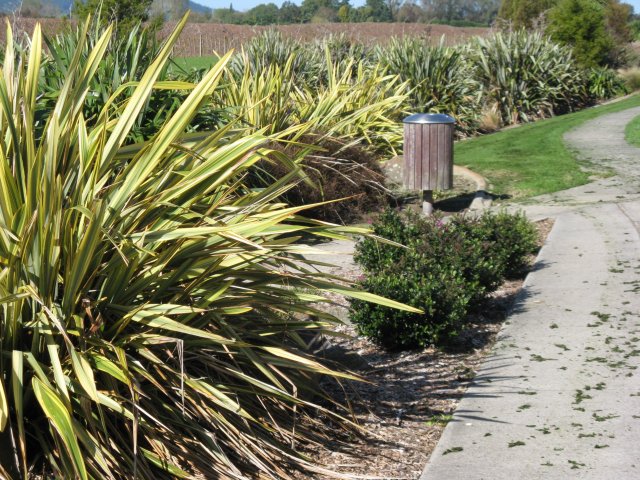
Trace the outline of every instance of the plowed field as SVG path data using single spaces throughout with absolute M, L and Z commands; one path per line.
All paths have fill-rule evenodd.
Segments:
M 238 49 L 243 43 L 266 30 L 275 28 L 284 34 L 302 41 L 309 41 L 331 34 L 344 34 L 354 40 L 368 44 L 383 42 L 394 36 L 420 36 L 431 42 L 438 42 L 443 35 L 447 44 L 455 44 L 463 42 L 470 37 L 487 35 L 489 28 L 455 27 L 444 25 L 409 24 L 404 23 L 308 24 L 285 25 L 274 27 L 261 27 L 208 23 L 191 23 L 186 27 L 177 43 L 174 52 L 175 56 L 188 56 L 209 55 L 214 52 L 223 53 L 232 48 Z M 53 34 L 70 25 L 69 21 L 47 18 L 43 19 L 21 18 L 12 20 L 16 32 L 32 32 L 36 22 L 40 21 L 45 34 Z M 159 34 L 166 37 L 175 24 L 168 21 Z M 0 43 L 4 43 L 6 32 L 3 26 L 0 30 Z

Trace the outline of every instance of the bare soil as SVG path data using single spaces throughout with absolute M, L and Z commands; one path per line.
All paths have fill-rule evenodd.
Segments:
M 492 296 L 485 309 L 470 316 L 468 328 L 461 335 L 457 343 L 446 350 L 433 348 L 402 352 L 387 352 L 359 335 L 352 325 L 344 325 L 338 328 L 339 333 L 346 334 L 346 338 L 331 340 L 332 345 L 327 354 L 330 359 L 347 359 L 348 367 L 367 381 L 339 385 L 327 382 L 324 386 L 336 401 L 350 404 L 354 418 L 368 433 L 363 436 L 338 435 L 327 425 L 326 437 L 334 440 L 324 447 L 315 446 L 305 451 L 313 460 L 324 467 L 348 476 L 383 479 L 418 479 L 449 419 L 472 380 L 480 364 L 493 345 L 496 335 L 522 288 L 523 279 L 506 281 Z M 553 225 L 552 220 L 544 220 L 536 223 L 540 236 L 540 245 L 544 242 Z M 331 478 L 322 475 L 299 474 L 298 479 L 318 479 Z M 343 272 L 352 275 L 353 271 Z

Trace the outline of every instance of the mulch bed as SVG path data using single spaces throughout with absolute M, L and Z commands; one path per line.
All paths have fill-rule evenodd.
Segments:
M 342 386 L 328 382 L 324 386 L 331 396 L 340 402 L 349 402 L 353 411 L 353 417 L 368 433 L 362 436 L 337 435 L 327 423 L 327 437 L 334 440 L 324 447 L 307 448 L 304 452 L 322 466 L 342 474 L 360 477 L 386 479 L 418 479 L 444 429 L 449 415 L 453 413 L 482 361 L 493 345 L 496 336 L 522 287 L 523 279 L 506 281 L 490 298 L 485 309 L 470 316 L 468 327 L 460 336 L 458 342 L 447 350 L 432 348 L 416 351 L 388 352 L 359 336 L 352 325 L 339 326 L 338 331 L 349 337 L 330 340 L 332 345 L 327 356 L 331 358 L 350 358 L 349 368 L 368 382 L 350 382 Z M 537 222 L 542 244 L 554 224 L 550 219 Z M 300 474 L 297 478 L 331 478 L 323 475 Z

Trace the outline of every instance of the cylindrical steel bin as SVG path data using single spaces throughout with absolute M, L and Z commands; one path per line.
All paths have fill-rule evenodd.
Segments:
M 405 187 L 411 190 L 427 191 L 440 190 L 447 190 L 453 188 L 453 138 L 455 121 L 451 116 L 444 114 L 415 114 L 404 118 L 404 181 Z

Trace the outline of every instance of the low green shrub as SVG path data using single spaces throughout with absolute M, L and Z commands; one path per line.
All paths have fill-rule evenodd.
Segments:
M 351 302 L 351 318 L 360 333 L 389 349 L 413 348 L 445 343 L 457 335 L 469 312 L 483 304 L 489 294 L 497 289 L 504 279 L 520 273 L 527 264 L 529 254 L 536 250 L 537 236 L 534 226 L 521 214 L 486 214 L 476 219 L 464 216 L 454 216 L 446 223 L 436 216 L 427 218 L 412 214 L 404 216 L 388 209 L 373 225 L 374 234 L 405 246 L 381 242 L 371 238 L 360 239 L 356 247 L 355 261 L 363 267 L 362 287 L 371 292 L 385 295 L 423 310 L 424 314 L 397 312 L 356 300 Z
M 463 216 L 454 216 L 451 221 L 452 228 L 466 231 L 467 235 L 477 241 L 486 243 L 487 254 L 496 262 L 503 278 L 514 278 L 522 274 L 528 266 L 529 258 L 538 248 L 538 234 L 533 224 L 521 213 L 511 214 L 503 211 L 498 213 L 487 212 L 475 221 Z M 493 285 L 486 281 L 485 286 L 492 290 Z M 495 286 L 502 282 L 502 277 Z
M 628 93 L 627 87 L 623 78 L 614 71 L 607 68 L 594 68 L 588 71 L 588 91 L 591 97 L 595 100 L 604 100 Z
M 471 298 L 465 281 L 458 272 L 446 265 L 433 262 L 416 272 L 411 260 L 419 260 L 418 256 L 410 258 L 404 258 L 398 263 L 377 274 L 371 274 L 362 283 L 362 287 L 371 292 L 383 291 L 392 298 L 401 299 L 408 304 L 418 306 L 425 311 L 424 315 L 402 312 L 398 314 L 386 308 L 379 308 L 367 302 L 353 300 L 351 304 L 351 318 L 358 328 L 358 332 L 386 348 L 394 350 L 425 347 L 431 344 L 445 343 L 456 335 L 463 323 Z

